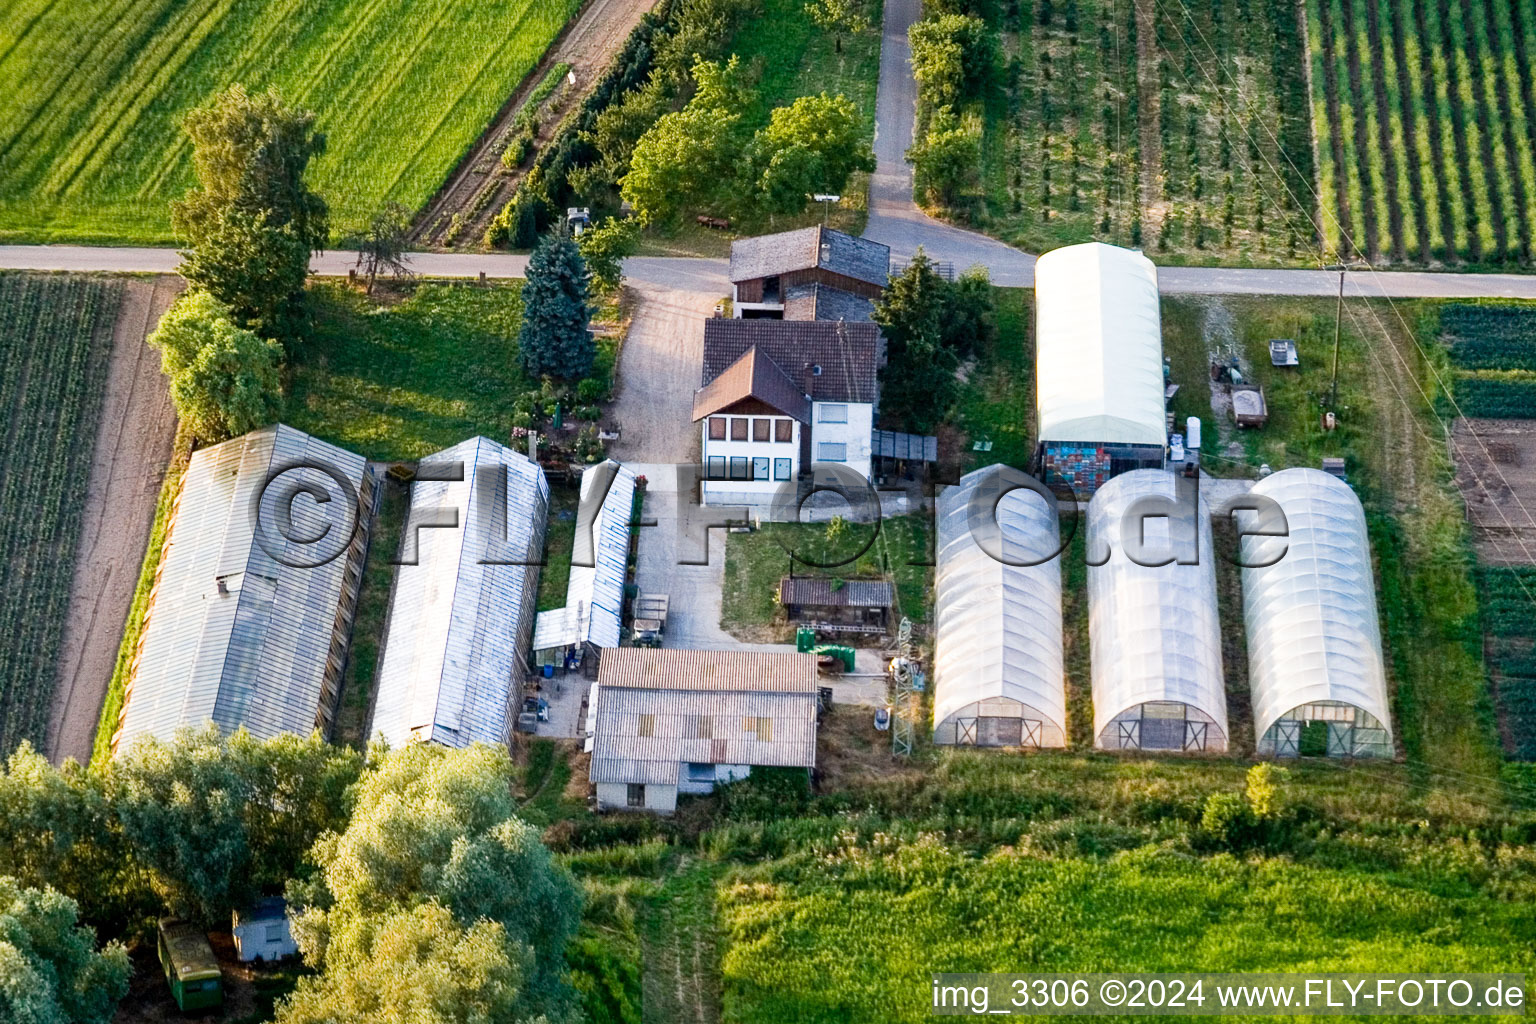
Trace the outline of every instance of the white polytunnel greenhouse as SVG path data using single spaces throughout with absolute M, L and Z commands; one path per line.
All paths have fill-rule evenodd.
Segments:
M 1035 268 L 1038 462 L 1046 483 L 1066 483 L 1085 498 L 1115 474 L 1140 468 L 1162 468 L 1166 437 L 1165 392 L 1157 269 L 1142 253 L 1100 243 L 1086 243 L 1053 250 L 1040 257 Z
M 178 728 L 211 721 L 227 732 L 243 727 L 260 739 L 283 733 L 329 732 L 339 693 L 364 557 L 375 482 L 362 457 L 278 423 L 192 454 L 173 502 L 160 567 L 149 597 L 145 623 L 132 659 L 112 750 L 125 749 L 142 735 L 170 740 Z
M 550 491 L 542 469 L 523 455 L 481 436 L 422 459 L 412 486 L 403 563 L 398 567 L 378 681 L 370 738 L 385 738 L 396 748 L 416 739 L 460 748 L 476 742 L 508 743 L 535 618 L 538 584 Z
M 1014 471 L 996 465 L 970 473 L 941 495 L 938 502 L 934 682 L 934 742 L 986 746 L 1064 747 L 1066 735 L 1060 557 L 1052 557 L 1059 546 L 1055 501 L 1016 484 Z
M 537 664 L 559 664 L 567 651 L 588 643 L 597 648 L 616 648 L 620 644 L 622 617 L 637 477 L 633 471 L 610 460 L 588 467 L 583 473 L 580 488 L 580 502 L 565 606 L 539 613 L 532 646 Z
M 1392 756 L 1393 749 L 1387 691 L 1366 520 L 1361 503 L 1348 484 L 1320 470 L 1301 468 L 1280 471 L 1258 482 L 1251 493 L 1276 501 L 1285 517 L 1285 536 L 1242 536 L 1243 587 L 1256 746 L 1260 755 Z M 1237 513 L 1240 527 L 1254 513 Z
M 1228 747 L 1228 729 L 1209 512 L 1203 499 L 1183 489 L 1174 475 L 1156 470 L 1138 470 L 1113 478 L 1094 496 L 1087 513 L 1088 588 L 1095 742 L 1098 748 L 1222 752 Z

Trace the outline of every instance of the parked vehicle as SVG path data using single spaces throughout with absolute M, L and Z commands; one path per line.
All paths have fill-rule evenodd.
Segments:
M 175 918 L 163 918 L 158 923 L 158 953 L 173 998 L 181 1011 L 219 1008 L 223 1006 L 222 973 L 205 933 L 190 922 Z
M 661 647 L 669 606 L 669 596 L 664 594 L 651 594 L 641 593 L 635 598 L 633 610 L 632 631 L 635 646 Z

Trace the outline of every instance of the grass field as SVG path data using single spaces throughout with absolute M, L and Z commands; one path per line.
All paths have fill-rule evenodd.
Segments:
M 0 752 L 8 752 L 24 739 L 42 748 L 58 669 L 57 658 L 68 607 L 75 558 L 121 284 L 100 278 L 0 273 Z
M 1300 46 L 1299 31 L 1285 4 L 1266 0 L 1216 0 L 1203 4 L 1143 4 L 1135 0 L 1077 0 L 1018 4 L 1014 21 L 1002 25 L 1008 57 L 1003 86 L 987 103 L 980 227 L 1033 253 L 1073 242 L 1101 240 L 1199 263 L 1222 259 L 1265 264 L 1292 260 L 1311 243 L 1312 157 L 1305 82 L 1286 63 Z
M 1465 261 L 1475 264 L 1527 263 L 1530 259 L 1536 189 L 1536 106 L 1529 53 L 1536 44 L 1536 14 L 1526 4 L 1472 0 L 1306 0 L 1314 81 L 1313 109 L 1321 164 L 1319 180 L 1326 243 L 1331 250 L 1399 261 Z
M 163 243 L 171 240 L 167 202 L 182 195 L 192 183 L 190 149 L 178 120 L 234 81 L 254 90 L 274 87 L 289 101 L 316 111 L 329 148 L 312 166 L 310 180 L 331 205 L 337 233 L 360 226 L 387 199 L 415 209 L 429 198 L 578 7 L 576 0 L 413 0 L 349 3 L 342 0 L 106 0 L 85 4 L 22 0 L 0 11 L 0 79 L 12 83 L 0 112 L 0 236 L 7 240 Z

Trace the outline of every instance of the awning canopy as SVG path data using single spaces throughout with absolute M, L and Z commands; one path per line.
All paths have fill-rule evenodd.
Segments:
M 920 435 L 880 430 L 874 430 L 872 437 L 872 455 L 879 457 L 914 461 L 937 462 L 937 438 L 933 436 Z

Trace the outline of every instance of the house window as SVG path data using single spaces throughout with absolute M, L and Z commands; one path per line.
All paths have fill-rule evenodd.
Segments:
M 819 414 L 819 422 L 828 423 L 848 423 L 848 409 L 847 404 L 838 404 L 821 404 Z
M 750 479 L 750 461 L 748 457 L 740 456 L 731 456 L 730 461 L 730 477 L 734 480 L 743 480 Z
M 777 481 L 786 481 L 791 478 L 792 466 L 792 459 L 786 458 L 776 458 L 774 461 L 774 479 Z
M 772 420 L 765 418 L 757 418 L 752 421 L 753 442 L 768 442 L 771 424 Z
M 781 443 L 787 443 L 792 441 L 793 437 L 793 420 L 784 418 L 774 420 L 775 426 L 775 441 Z
M 633 808 L 643 808 L 645 805 L 645 784 L 627 784 L 626 802 L 628 807 Z
M 727 417 L 713 416 L 708 418 L 708 436 L 710 440 L 718 440 L 722 441 L 726 438 Z
M 642 737 L 650 737 L 654 736 L 655 714 L 641 714 L 639 717 L 637 734 Z
M 755 457 L 753 460 L 753 479 L 759 481 L 767 481 L 769 478 L 769 471 L 770 459 L 765 457 Z
M 695 783 L 709 782 L 713 783 L 716 778 L 715 766 L 711 763 L 703 763 L 689 762 L 686 769 L 688 780 Z
M 824 462 L 841 462 L 846 461 L 846 443 L 822 442 L 817 445 L 817 460 Z
M 284 941 L 284 926 L 280 923 L 265 925 L 265 942 L 269 944 L 278 944 Z
M 731 420 L 731 440 L 736 441 L 746 441 L 748 436 L 748 427 L 749 419 L 742 417 L 733 417 Z
M 713 717 L 705 714 L 697 717 L 695 724 L 695 738 L 704 739 L 713 739 Z
M 708 461 L 708 475 L 710 479 L 725 479 L 727 474 L 726 461 L 726 456 L 709 456 Z

